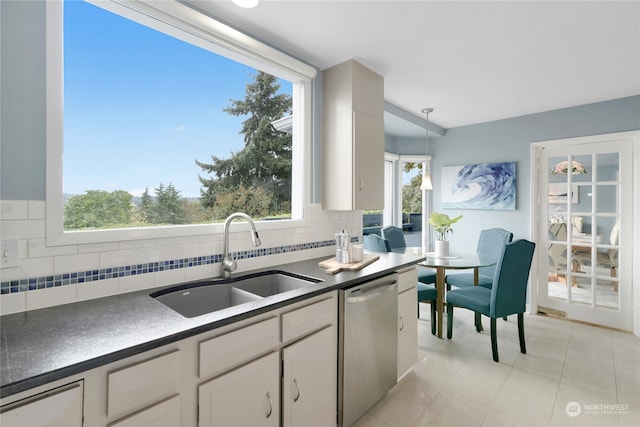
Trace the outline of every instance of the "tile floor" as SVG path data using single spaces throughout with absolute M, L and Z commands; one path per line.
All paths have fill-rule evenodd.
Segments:
M 418 426 L 640 426 L 640 339 L 630 334 L 539 315 L 525 315 L 526 355 L 519 352 L 516 316 L 498 322 L 499 363 L 492 362 L 488 318 L 483 318 L 484 332 L 478 334 L 473 327 L 473 315 L 469 310 L 457 309 L 454 314 L 453 339 L 439 339 L 430 334 L 429 304 L 420 304 L 418 361 L 412 370 L 381 400 L 356 423 L 356 427 Z

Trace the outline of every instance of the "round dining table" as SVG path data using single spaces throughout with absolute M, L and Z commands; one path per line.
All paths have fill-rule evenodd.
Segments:
M 496 260 L 477 253 L 465 254 L 457 254 L 453 253 L 449 256 L 445 257 L 436 257 L 434 252 L 423 252 L 422 247 L 406 247 L 404 248 L 393 248 L 392 252 L 404 253 L 413 255 L 424 256 L 425 260 L 418 263 L 417 266 L 432 268 L 436 269 L 436 283 L 437 297 L 436 301 L 437 317 L 437 336 L 442 339 L 444 305 L 446 288 L 445 283 L 446 270 L 452 270 L 473 269 L 474 279 L 474 284 L 478 284 L 478 269 L 481 267 L 488 267 L 496 264 Z M 480 321 L 476 316 L 476 325 Z

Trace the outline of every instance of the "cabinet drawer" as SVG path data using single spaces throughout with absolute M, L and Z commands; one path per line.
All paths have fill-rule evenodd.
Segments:
M 231 367 L 252 359 L 279 344 L 278 327 L 278 317 L 274 317 L 230 332 L 199 343 L 199 378 L 209 377 L 227 370 Z
M 82 427 L 83 382 L 78 382 L 25 399 L 5 406 L 0 409 L 0 423 L 3 427 L 20 426 L 28 426 L 32 427 L 43 426 L 72 426 Z
M 408 270 L 404 270 L 398 274 L 398 293 L 401 293 L 411 288 L 412 287 L 416 287 L 418 282 L 418 275 L 417 270 L 414 266 L 413 268 Z
M 116 421 L 107 427 L 127 427 L 150 426 L 176 426 L 180 425 L 180 397 L 176 395 L 149 408 L 147 408 L 123 419 Z
M 335 324 L 337 315 L 337 306 L 335 298 L 331 298 L 300 308 L 282 315 L 282 330 L 283 342 L 298 338 L 323 327 L 330 324 Z
M 108 417 L 121 416 L 151 405 L 163 399 L 178 393 L 181 379 L 180 353 L 176 350 L 170 353 L 150 359 L 128 367 L 109 373 L 107 378 L 108 388 L 108 394 L 107 413 Z

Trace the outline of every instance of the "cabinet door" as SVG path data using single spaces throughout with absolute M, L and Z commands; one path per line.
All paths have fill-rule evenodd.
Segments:
M 199 412 L 199 426 L 278 426 L 280 422 L 280 412 L 279 355 L 277 351 L 229 372 L 199 386 L 198 390 Z
M 384 205 L 384 122 L 354 111 L 353 123 L 354 175 L 354 200 L 353 205 L 355 210 L 370 209 L 382 209 Z
M 0 423 L 1 427 L 22 426 L 37 427 L 41 426 L 82 427 L 82 407 L 83 401 L 82 397 L 83 393 L 81 383 L 74 383 L 74 384 L 33 397 L 34 398 L 18 402 L 2 409 L 0 416 Z
M 414 286 L 398 295 L 398 368 L 397 372 L 398 378 L 402 377 L 416 362 L 418 353 L 417 344 L 417 289 L 415 283 Z
M 283 374 L 283 426 L 328 426 L 335 425 L 337 420 L 337 344 L 336 327 L 332 325 L 294 344 L 287 347 L 283 350 L 284 369 Z

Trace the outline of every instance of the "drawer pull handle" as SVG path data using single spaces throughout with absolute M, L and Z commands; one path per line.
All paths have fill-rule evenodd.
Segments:
M 272 415 L 272 410 L 273 410 L 271 398 L 269 392 L 266 392 L 265 407 L 266 411 L 265 415 L 267 419 Z
M 295 386 L 296 390 L 296 393 L 293 399 L 293 402 L 297 402 L 299 400 L 300 396 L 300 390 L 299 385 L 296 378 L 293 378 L 293 382 Z

